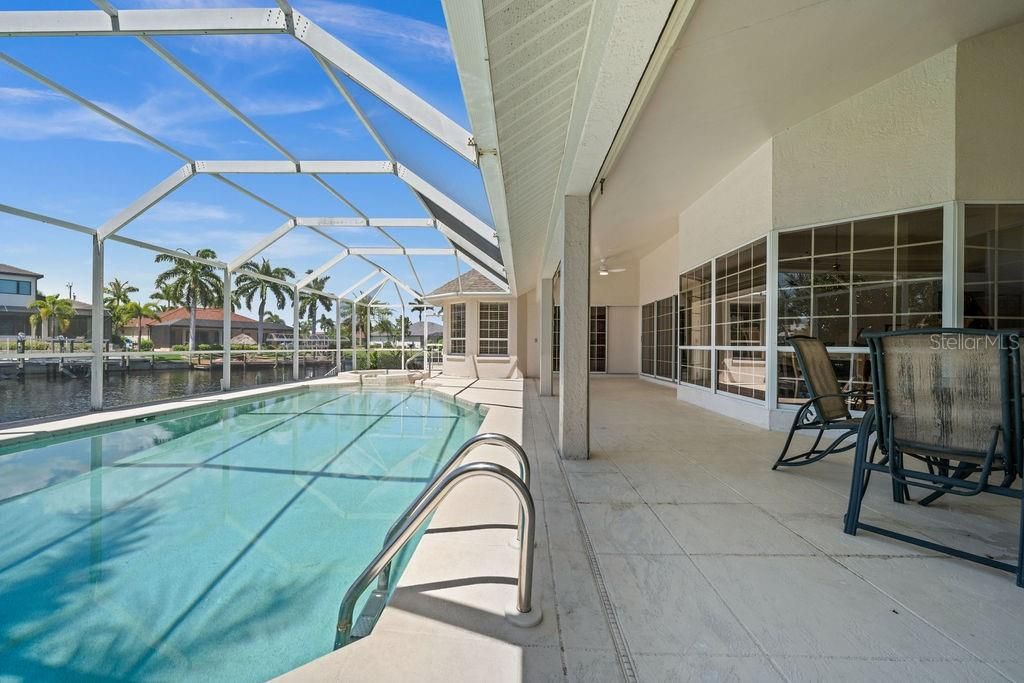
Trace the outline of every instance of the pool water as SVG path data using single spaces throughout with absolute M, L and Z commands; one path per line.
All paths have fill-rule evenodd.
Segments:
M 290 393 L 256 402 L 55 441 L 33 443 L 30 449 L 0 454 L 0 680 L 265 680 L 331 651 L 338 607 L 345 590 L 379 550 L 387 529 L 457 447 L 479 430 L 482 415 L 420 391 L 360 391 L 333 389 Z

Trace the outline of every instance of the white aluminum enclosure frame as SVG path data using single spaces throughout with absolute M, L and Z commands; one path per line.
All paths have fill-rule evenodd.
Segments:
M 396 158 L 338 76 L 348 77 L 468 162 L 479 167 L 477 147 L 471 133 L 291 7 L 286 0 L 278 0 L 279 8 L 121 10 L 108 0 L 93 0 L 98 10 L 70 11 L 0 11 L 0 37 L 89 36 L 133 36 L 280 154 L 283 160 L 252 161 L 195 159 L 18 60 L 0 51 L 0 61 L 184 163 L 181 167 L 97 228 L 2 204 L 0 212 L 89 235 L 93 241 L 93 282 L 94 323 L 102 318 L 103 243 L 108 240 L 209 265 L 223 272 L 225 294 L 231 290 L 234 274 L 278 240 L 299 227 L 311 230 L 334 244 L 338 252 L 310 273 L 292 282 L 246 273 L 300 291 L 310 291 L 309 284 L 349 257 L 361 260 L 372 268 L 371 274 L 339 293 L 317 292 L 339 302 L 350 301 L 355 311 L 356 302 L 392 283 L 404 312 L 404 293 L 418 299 L 426 294 L 412 257 L 421 256 L 452 256 L 456 275 L 462 274 L 461 261 L 509 292 L 508 275 L 500 255 L 496 230 L 402 164 Z M 305 46 L 383 152 L 383 160 L 299 160 L 237 107 L 187 67 L 153 37 L 176 35 L 253 35 L 288 34 Z M 199 258 L 168 245 L 154 244 L 119 234 L 123 229 L 198 175 L 207 175 L 281 215 L 285 223 L 257 240 L 229 262 Z M 297 216 L 224 174 L 307 174 L 357 217 Z M 427 213 L 427 217 L 371 217 L 320 177 L 333 174 L 389 174 L 400 178 Z M 409 248 L 386 229 L 433 228 L 446 238 L 448 248 Z M 373 228 L 394 246 L 357 246 L 341 241 L 323 228 L 368 228 Z M 416 284 L 406 283 L 369 257 L 399 255 L 406 259 Z M 93 408 L 102 408 L 102 349 L 94 350 Z M 445 211 L 461 225 L 447 225 L 437 218 L 423 198 Z M 353 300 L 346 299 L 377 275 L 384 278 Z M 225 389 L 230 387 L 229 348 L 225 350 Z M 225 330 L 231 329 L 225 312 Z

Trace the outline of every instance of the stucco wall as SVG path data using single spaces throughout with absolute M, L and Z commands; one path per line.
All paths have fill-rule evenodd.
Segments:
M 639 372 L 640 310 L 639 306 L 609 306 L 607 313 L 608 336 L 607 361 L 607 373 L 612 374 L 635 374 Z
M 679 250 L 678 245 L 679 237 L 678 232 L 648 254 L 640 259 L 638 271 L 638 288 L 636 303 L 641 305 L 659 299 L 674 295 L 678 290 L 679 258 Z
M 538 293 L 539 289 L 535 288 L 526 293 L 519 298 L 518 309 L 519 313 L 521 362 L 519 367 L 525 376 L 535 378 L 539 376 L 539 356 L 540 316 Z
M 611 273 L 605 276 L 600 276 L 596 267 L 591 273 L 591 305 L 618 306 L 625 306 L 636 305 L 637 301 L 639 262 L 610 259 L 608 268 L 626 268 L 625 272 Z
M 504 378 L 522 372 L 518 356 L 519 344 L 519 320 L 517 299 L 510 297 L 467 297 L 445 299 L 443 303 L 444 309 L 443 321 L 445 342 L 444 373 L 453 376 L 492 378 Z M 509 307 L 508 315 L 509 323 L 508 335 L 509 353 L 508 357 L 479 357 L 479 304 L 483 301 L 501 301 L 507 303 Z M 465 355 L 453 356 L 448 354 L 448 340 L 450 336 L 450 306 L 455 303 L 466 303 L 466 351 Z
M 683 272 L 729 250 L 770 232 L 772 228 L 772 144 L 770 140 L 752 154 L 679 216 L 679 271 Z
M 958 200 L 1024 200 L 1024 23 L 965 40 L 958 47 L 956 97 L 956 190 Z
M 955 46 L 897 74 L 775 136 L 773 147 L 773 210 L 775 227 L 798 226 L 936 203 L 953 199 L 955 188 L 955 158 L 956 50 Z

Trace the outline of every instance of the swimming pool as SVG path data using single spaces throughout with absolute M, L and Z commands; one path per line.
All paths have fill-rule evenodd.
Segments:
M 455 448 L 478 431 L 483 416 L 425 391 L 374 391 L 317 389 L 121 428 L 32 444 L 0 456 L 0 679 L 48 680 L 145 679 L 265 680 L 331 651 L 340 598 L 376 553 L 389 527 Z

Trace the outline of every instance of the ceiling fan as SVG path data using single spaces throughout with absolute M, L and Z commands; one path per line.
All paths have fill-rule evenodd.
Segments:
M 617 273 L 626 271 L 626 268 L 608 268 L 606 264 L 606 259 L 601 258 L 600 262 L 600 266 L 598 272 L 599 276 L 605 276 L 611 273 Z

